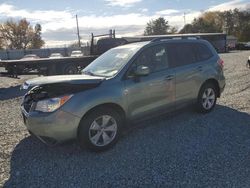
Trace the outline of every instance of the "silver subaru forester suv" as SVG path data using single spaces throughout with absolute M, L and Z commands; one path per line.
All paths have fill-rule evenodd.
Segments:
M 71 139 L 77 138 L 81 147 L 85 147 L 91 150 L 98 151 L 102 151 L 111 147 L 116 143 L 127 121 L 139 119 L 157 114 L 169 112 L 177 109 L 189 104 L 195 104 L 199 112 L 208 113 L 213 109 L 225 86 L 225 79 L 223 73 L 223 62 L 220 58 L 211 44 L 206 41 L 198 39 L 180 39 L 162 40 L 160 39 L 149 42 L 142 42 L 129 44 L 117 47 L 108 51 L 95 60 L 83 70 L 81 75 L 70 75 L 41 77 L 29 80 L 23 84 L 23 88 L 32 88 L 25 95 L 21 106 L 24 122 L 29 132 L 37 137 L 43 142 L 49 144 L 54 144 Z

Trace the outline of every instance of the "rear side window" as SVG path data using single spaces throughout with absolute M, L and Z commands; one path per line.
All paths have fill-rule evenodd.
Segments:
M 187 65 L 191 64 L 196 62 L 196 56 L 195 51 L 193 47 L 193 43 L 171 43 L 173 44 L 168 44 L 168 48 L 170 59 L 170 65 L 171 67 L 175 67 Z
M 197 56 L 197 61 L 203 61 L 207 60 L 213 56 L 212 52 L 211 51 L 206 45 L 199 43 L 195 43 L 194 45 L 193 43 Z

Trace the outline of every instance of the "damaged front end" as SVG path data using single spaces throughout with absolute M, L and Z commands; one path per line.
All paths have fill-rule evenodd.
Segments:
M 24 99 L 22 105 L 26 112 L 28 113 L 32 111 L 39 111 L 46 112 L 46 111 L 38 110 L 37 109 L 39 103 L 40 105 L 41 101 L 46 101 L 46 99 L 54 100 L 59 99 L 63 101 L 59 101 L 61 106 L 63 102 L 64 103 L 73 96 L 74 93 L 76 93 L 91 89 L 97 87 L 102 82 L 98 82 L 96 83 L 75 84 L 69 83 L 61 83 L 47 84 L 33 87 L 24 97 Z M 47 111 L 47 112 L 51 112 L 49 111 Z
M 60 116 L 61 118 L 59 120 L 56 118 L 52 118 L 55 124 L 62 125 L 64 124 L 59 122 L 74 122 L 75 117 L 69 113 L 59 110 L 54 113 L 50 113 L 57 110 L 67 102 L 76 93 L 95 88 L 102 83 L 100 82 L 92 83 L 78 84 L 66 83 L 62 83 L 46 84 L 33 87 L 29 92 L 27 92 L 23 99 L 22 105 L 21 106 L 24 123 L 31 135 L 34 135 L 40 140 L 44 143 L 50 146 L 54 146 L 59 142 L 61 138 L 59 139 L 54 137 L 52 132 L 54 131 L 53 127 L 50 120 L 51 117 L 50 114 L 54 117 Z M 63 125 L 60 129 L 64 130 Z

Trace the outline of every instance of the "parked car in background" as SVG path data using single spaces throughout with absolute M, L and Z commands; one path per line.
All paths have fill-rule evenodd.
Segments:
M 250 42 L 246 43 L 242 42 L 240 42 L 236 44 L 236 49 L 239 50 L 250 50 Z
M 236 48 L 237 41 L 237 37 L 231 35 L 227 35 L 226 40 L 227 38 L 227 50 L 231 51 L 229 50 L 235 50 Z
M 23 60 L 27 60 L 40 59 L 40 57 L 38 55 L 34 54 L 28 54 L 24 56 L 20 59 Z
M 84 54 L 81 52 L 83 51 L 77 50 L 73 51 L 72 50 L 71 57 L 82 57 Z
M 48 57 L 51 58 L 62 58 L 64 56 L 60 53 L 50 53 L 52 54 Z
M 250 67 L 250 57 L 249 55 L 246 65 L 249 69 Z
M 217 98 L 221 96 L 225 86 L 225 78 L 223 74 L 223 62 L 212 45 L 208 42 L 204 40 L 192 39 L 175 39 L 167 40 L 157 39 L 150 42 L 142 42 L 125 45 L 111 49 L 96 59 L 82 71 L 82 75 L 72 75 L 41 77 L 29 80 L 23 84 L 23 88 L 32 88 L 25 96 L 21 107 L 25 125 L 29 131 L 45 143 L 49 144 L 53 144 L 67 140 L 77 138 L 81 147 L 90 149 L 96 151 L 106 150 L 114 145 L 120 137 L 122 129 L 126 127 L 124 122 L 137 120 L 175 110 L 190 104 L 195 104 L 199 112 L 206 113 L 212 111 L 216 104 Z
M 249 48 L 250 50 L 250 42 L 247 42 L 245 45 L 245 47 Z

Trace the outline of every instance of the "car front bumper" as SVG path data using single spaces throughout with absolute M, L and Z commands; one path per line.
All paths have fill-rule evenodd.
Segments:
M 34 112 L 27 113 L 23 107 L 21 107 L 22 112 L 25 126 L 27 127 L 28 131 L 35 135 L 37 137 L 43 142 L 47 144 L 52 145 L 56 143 L 61 142 L 68 140 L 73 139 L 77 137 L 77 131 L 80 120 L 80 118 L 79 117 L 72 114 L 64 111 L 60 109 L 52 113 Z

